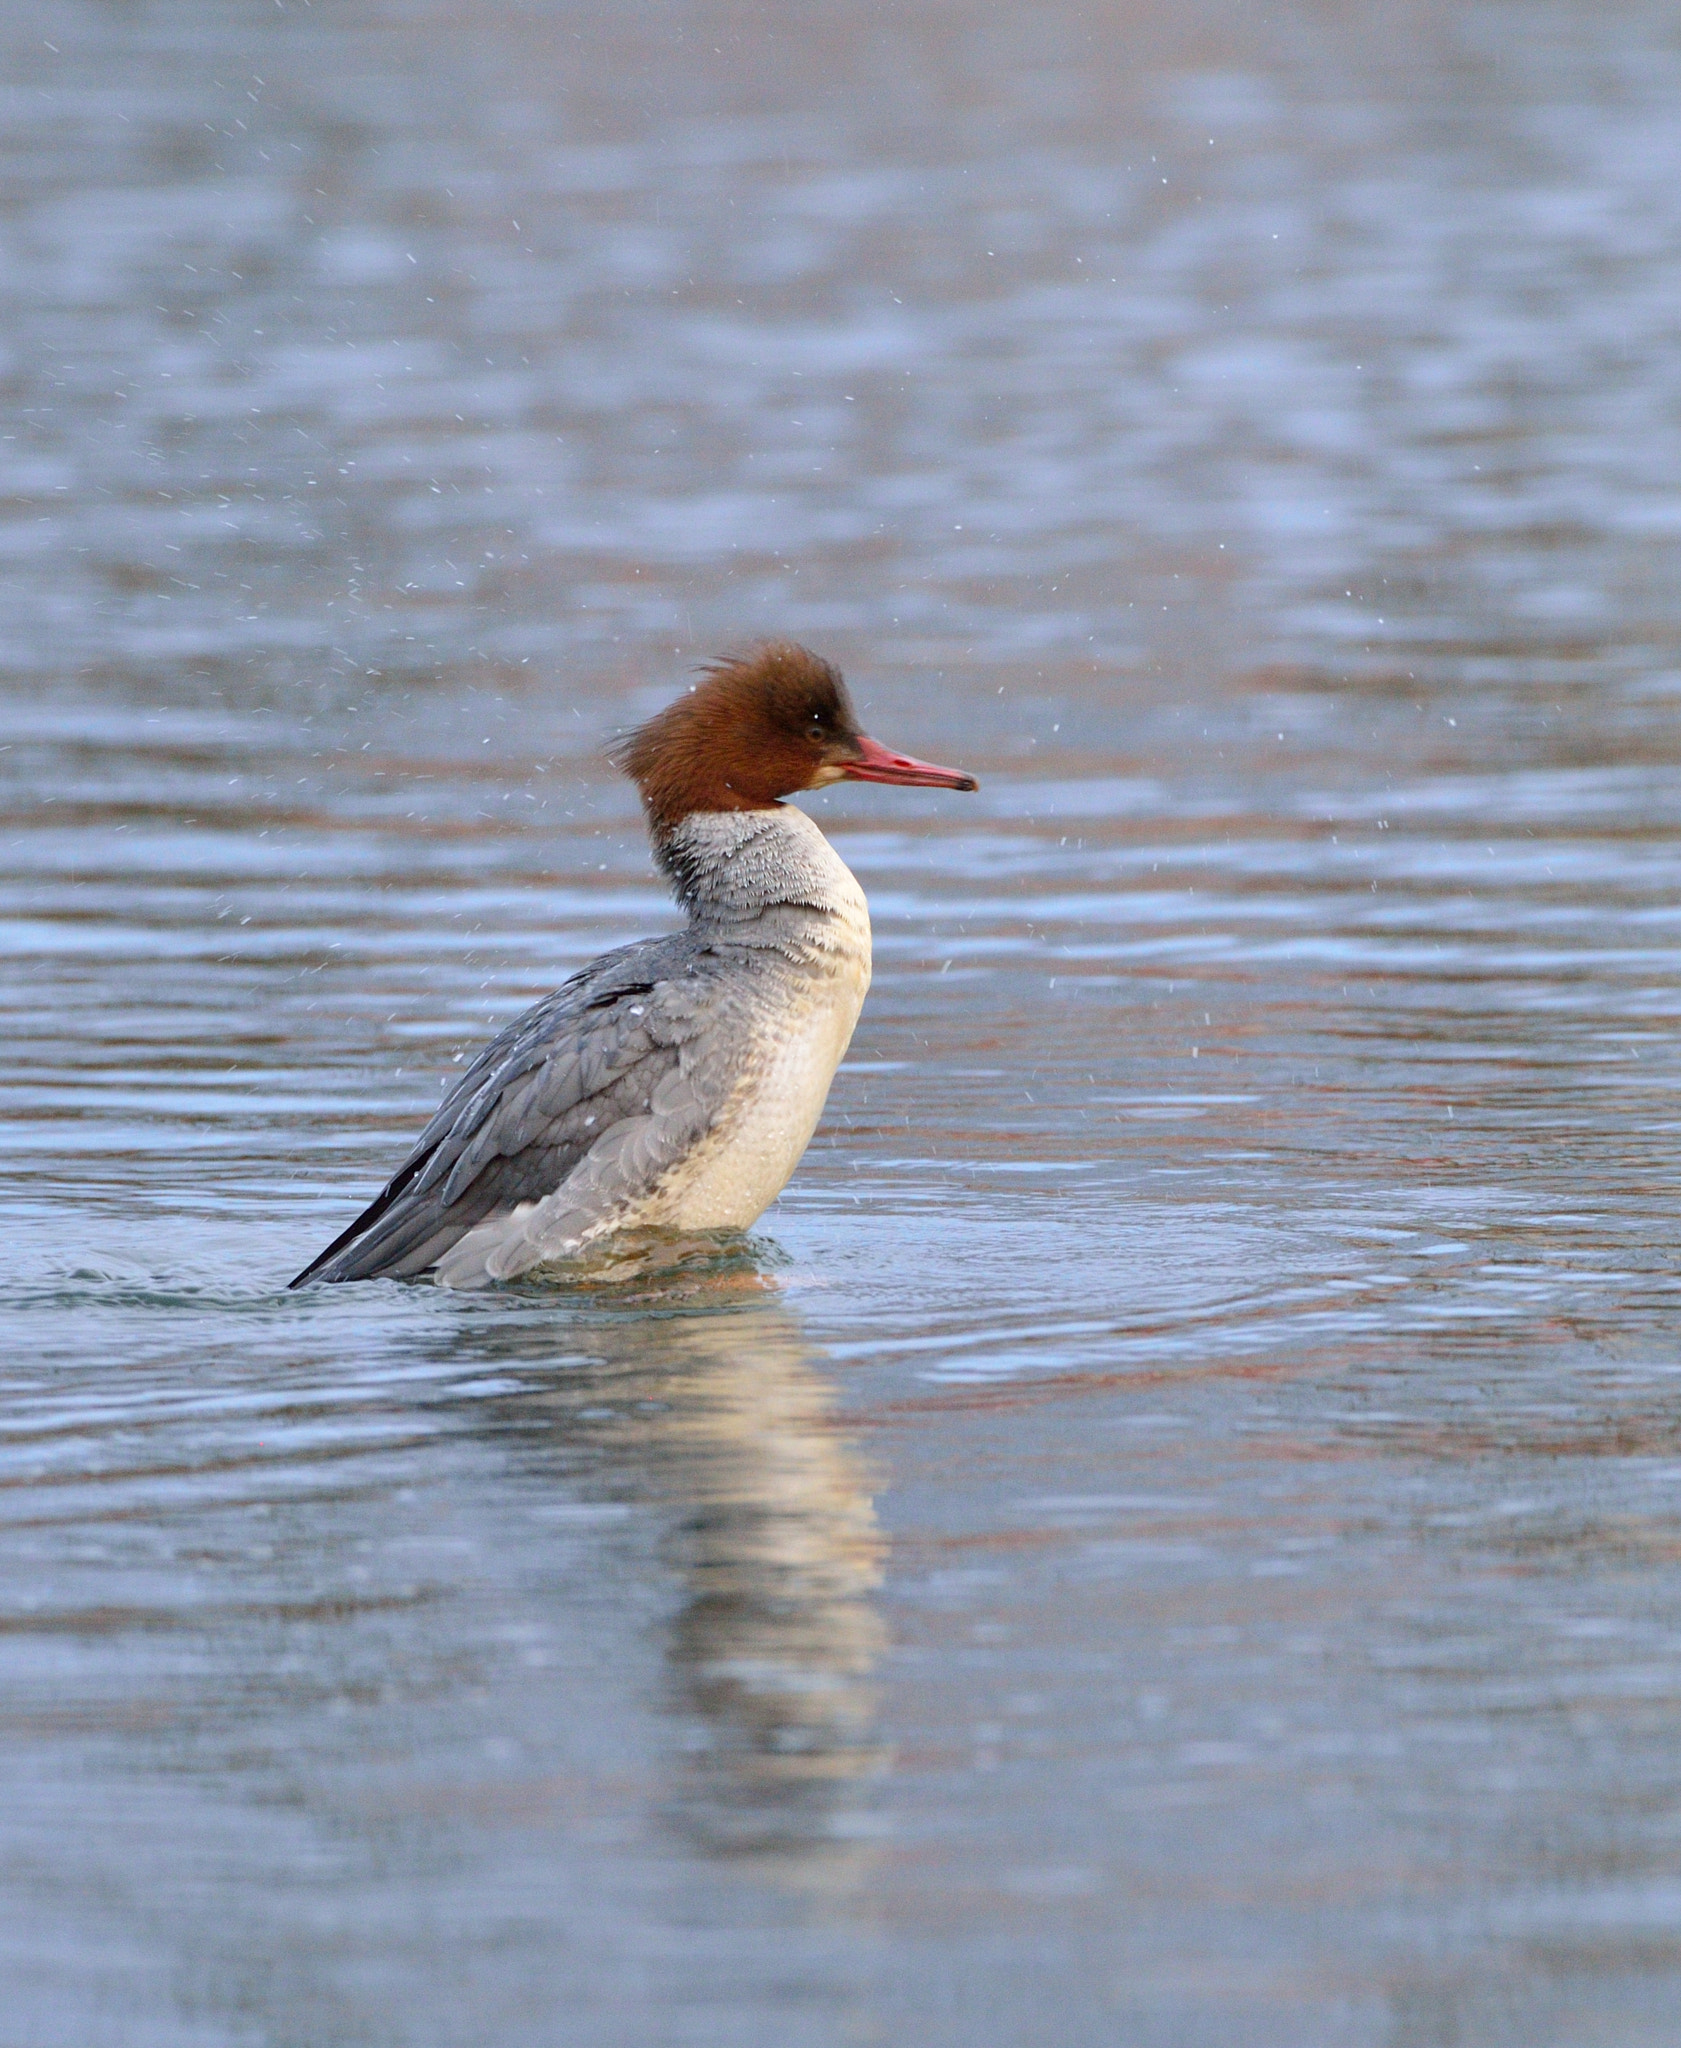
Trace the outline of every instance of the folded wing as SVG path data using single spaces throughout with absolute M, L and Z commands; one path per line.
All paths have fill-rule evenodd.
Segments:
M 608 1220 L 650 1192 L 712 1122 L 737 1077 L 726 1049 L 740 1039 L 735 1031 L 712 1029 L 728 996 L 715 959 L 685 934 L 630 946 L 604 957 L 517 1019 L 486 1047 L 451 1090 L 404 1164 L 368 1209 L 291 1284 L 418 1274 L 434 1268 L 458 1285 L 505 1277 L 539 1261 L 548 1242 Z

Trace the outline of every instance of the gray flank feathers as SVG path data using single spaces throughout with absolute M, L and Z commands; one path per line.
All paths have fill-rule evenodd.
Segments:
M 351 1227 L 291 1284 L 426 1272 L 481 1224 L 569 1191 L 581 1233 L 592 1233 L 653 1189 L 664 1172 L 692 1147 L 728 1098 L 739 1071 L 744 1034 L 702 1029 L 730 1008 L 726 962 L 692 931 L 633 945 L 603 957 L 517 1019 L 487 1045 L 457 1082 L 386 1189 Z M 477 1284 L 521 1270 L 520 1250 L 532 1247 L 508 1246 L 508 1256 L 474 1274 L 472 1256 L 450 1261 L 452 1284 Z

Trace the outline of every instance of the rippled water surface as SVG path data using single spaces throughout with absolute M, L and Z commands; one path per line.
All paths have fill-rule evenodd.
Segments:
M 959 2048 L 1567 2048 L 1672 2042 L 1681 1983 L 1681 1019 L 1681 37 L 1662 6 L 983 6 L 581 7 L 485 0 L 13 0 L 0 16 L 0 578 L 7 1262 L 0 1298 L 0 2032 L 5 2048 L 407 2044 Z M 813 804 L 872 897 L 878 984 L 805 1167 L 750 1243 L 660 1278 L 460 1297 L 421 1285 L 282 1291 L 392 1167 L 465 1050 L 596 951 L 672 918 L 603 745 L 718 648 L 770 631 L 843 661 L 875 732 L 980 773 L 978 797 L 860 788 Z

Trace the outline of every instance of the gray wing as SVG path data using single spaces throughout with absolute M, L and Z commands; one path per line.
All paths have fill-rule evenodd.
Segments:
M 648 1192 L 712 1121 L 735 1079 L 736 1063 L 724 1050 L 740 1041 L 724 1014 L 730 1004 L 716 957 L 683 934 L 629 946 L 600 959 L 517 1019 L 485 1047 L 451 1090 L 402 1167 L 364 1213 L 290 1284 L 417 1274 L 431 1269 L 479 1225 L 550 1197 L 575 1178 L 579 1216 L 596 1222 Z M 452 1278 L 482 1281 L 536 1262 L 532 1256 Z

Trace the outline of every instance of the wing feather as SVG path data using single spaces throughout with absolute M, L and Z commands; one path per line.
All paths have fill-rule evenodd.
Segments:
M 648 1191 L 714 1115 L 735 1076 L 716 1048 L 734 1034 L 712 1032 L 710 1052 L 697 1046 L 701 1022 L 718 1019 L 719 962 L 685 933 L 621 949 L 604 957 L 518 1018 L 483 1049 L 450 1091 L 409 1155 L 375 1202 L 291 1284 L 419 1273 L 434 1267 L 479 1226 L 567 1193 L 566 1213 L 594 1219 Z

